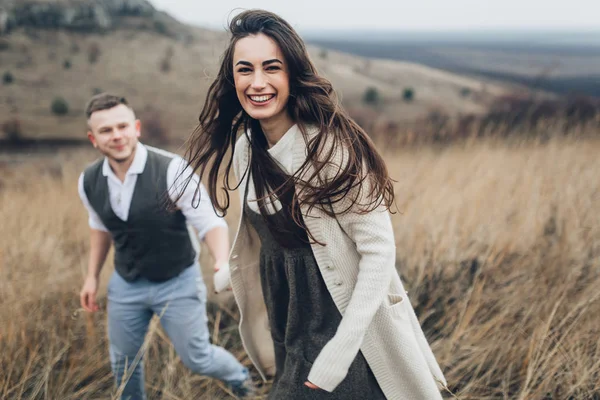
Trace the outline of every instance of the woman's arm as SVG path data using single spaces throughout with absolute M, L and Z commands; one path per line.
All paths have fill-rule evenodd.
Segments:
M 383 204 L 369 213 L 359 213 L 359 207 L 371 201 L 368 197 L 370 193 L 368 180 L 365 180 L 361 189 L 355 188 L 338 202 L 333 202 L 332 207 L 341 228 L 355 244 L 360 257 L 356 283 L 335 335 L 324 347 L 314 362 L 308 377 L 308 381 L 327 391 L 333 391 L 345 377 L 351 364 L 357 355 L 367 330 L 373 318 L 386 296 L 395 270 L 396 251 L 393 228 L 389 212 Z M 341 170 L 334 165 L 344 165 L 344 152 L 336 152 L 336 160 L 332 163 L 333 167 L 328 169 L 327 176 L 331 179 Z
M 360 257 L 358 276 L 351 297 L 335 335 L 324 347 L 314 362 L 307 380 L 327 391 L 333 391 L 345 377 L 351 364 L 357 355 L 368 327 L 386 295 L 391 282 L 395 265 L 395 246 L 391 221 L 387 210 L 379 209 L 363 215 L 349 213 L 339 216 L 338 220 L 342 228 L 355 243 Z

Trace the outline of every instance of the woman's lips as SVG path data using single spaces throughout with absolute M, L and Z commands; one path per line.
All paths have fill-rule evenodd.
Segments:
M 264 106 L 270 104 L 276 96 L 275 94 L 269 94 L 267 95 L 249 95 L 247 96 L 251 103 L 256 106 Z

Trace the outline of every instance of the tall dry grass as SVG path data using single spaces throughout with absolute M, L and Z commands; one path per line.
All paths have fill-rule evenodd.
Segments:
M 424 147 L 387 152 L 386 159 L 396 183 L 399 212 L 393 216 L 398 253 L 398 266 L 433 349 L 446 373 L 451 391 L 460 399 L 600 399 L 599 299 L 600 203 L 600 142 L 591 140 L 553 139 L 545 143 L 473 143 L 439 149 Z M 0 274 L 0 399 L 110 399 L 112 386 L 105 334 L 105 311 L 89 315 L 79 311 L 78 294 L 85 270 L 87 253 L 86 213 L 78 201 L 75 183 L 80 170 L 94 154 L 85 153 L 30 165 L 6 166 L 0 175 Z M 228 392 L 216 381 L 193 375 L 183 367 L 155 319 L 148 341 L 147 386 L 150 399 L 228 398 Z M 237 313 L 229 298 L 211 297 L 210 307 L 212 340 L 231 350 L 248 366 L 236 329 Z M 227 216 L 233 236 L 237 212 Z M 104 282 L 113 268 L 109 262 L 103 273 Z M 211 265 L 204 250 L 204 266 Z M 99 289 L 104 299 L 105 285 Z
M 450 149 L 439 152 L 424 149 L 394 157 L 389 166 L 398 176 L 397 192 L 402 213 L 395 218 L 395 229 L 398 251 L 399 269 L 407 281 L 415 305 L 453 388 L 459 397 L 467 399 L 577 399 L 600 398 L 599 325 L 600 221 L 600 161 L 597 156 L 600 143 L 555 140 L 543 145 L 525 144 L 511 147 L 496 144 Z

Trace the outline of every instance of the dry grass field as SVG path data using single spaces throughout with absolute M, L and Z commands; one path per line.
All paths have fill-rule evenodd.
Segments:
M 508 143 L 480 142 L 439 148 L 415 147 L 385 154 L 395 183 L 399 213 L 393 215 L 399 267 L 410 296 L 456 399 L 600 399 L 600 290 L 600 142 L 591 140 L 553 139 L 543 144 L 530 142 Z M 79 310 L 78 294 L 86 266 L 87 229 L 85 212 L 77 197 L 76 182 L 80 169 L 96 155 L 85 150 L 3 166 L 0 175 L 0 346 L 0 399 L 105 399 L 111 397 L 111 378 L 105 334 L 105 310 L 91 316 Z M 150 399 L 215 399 L 231 397 L 218 382 L 192 375 L 184 368 L 155 320 L 147 344 L 147 387 Z M 210 297 L 212 340 L 232 350 L 248 366 L 236 329 L 237 311 L 228 298 Z M 237 210 L 227 216 L 233 236 Z M 103 273 L 104 283 L 113 269 L 109 262 Z M 100 289 L 102 305 L 106 294 L 104 284 Z M 206 250 L 201 258 L 210 266 Z M 210 271 L 203 272 L 210 283 Z

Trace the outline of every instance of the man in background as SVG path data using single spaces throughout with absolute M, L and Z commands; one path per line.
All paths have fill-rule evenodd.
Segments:
M 230 352 L 210 344 L 206 311 L 206 289 L 197 260 L 198 256 L 190 237 L 189 223 L 197 230 L 199 239 L 205 242 L 215 261 L 215 269 L 227 262 L 229 254 L 228 230 L 225 221 L 216 215 L 204 187 L 196 194 L 197 184 L 183 185 L 192 172 L 182 157 L 139 143 L 141 125 L 125 98 L 104 93 L 92 97 L 86 108 L 89 140 L 104 157 L 87 167 L 78 181 L 79 195 L 89 214 L 90 236 L 90 250 L 87 276 L 80 294 L 82 307 L 90 313 L 99 310 L 96 300 L 100 272 L 111 245 L 115 246 L 114 271 L 108 285 L 108 331 L 110 359 L 117 386 L 125 382 L 122 399 L 145 400 L 143 361 L 141 350 L 152 316 L 156 314 L 184 364 L 194 372 L 222 380 L 240 397 L 252 394 L 252 387 L 248 372 Z M 198 177 L 194 174 L 192 183 L 198 183 Z

